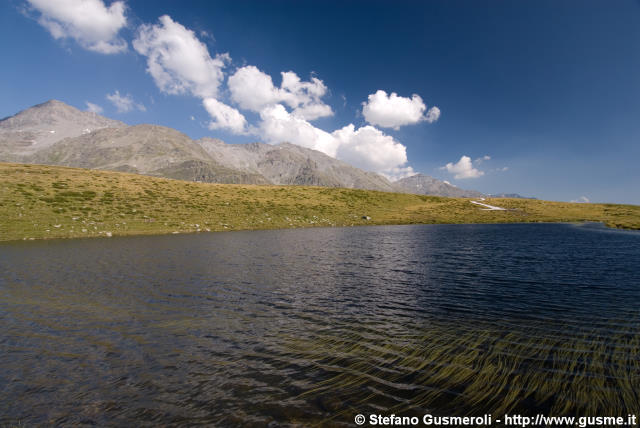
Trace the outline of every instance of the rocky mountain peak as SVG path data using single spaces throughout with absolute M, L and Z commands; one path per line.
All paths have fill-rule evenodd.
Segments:
M 0 120 L 0 140 L 3 144 L 0 148 L 0 154 L 10 152 L 15 156 L 11 160 L 19 160 L 23 156 L 32 154 L 39 150 L 48 147 L 65 138 L 74 137 L 89 133 L 101 128 L 122 128 L 127 126 L 125 123 L 107 118 L 93 112 L 83 111 L 58 100 L 50 100 L 24 110 L 10 117 Z

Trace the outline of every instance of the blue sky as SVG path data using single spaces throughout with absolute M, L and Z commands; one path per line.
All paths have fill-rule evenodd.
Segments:
M 11 0 L 0 3 L 0 46 L 5 58 L 0 69 L 0 118 L 53 98 L 86 110 L 91 102 L 105 115 L 131 124 L 152 123 L 173 127 L 195 138 L 210 136 L 236 143 L 289 141 L 317 149 L 361 167 L 396 177 L 419 172 L 487 193 L 512 192 L 553 200 L 582 200 L 640 204 L 640 24 L 640 3 L 632 0 L 606 1 L 421 1 L 393 2 L 357 1 L 342 2 L 320 1 L 90 1 L 82 7 L 80 0 L 58 5 L 52 0 Z M 280 72 L 288 72 L 286 85 Z

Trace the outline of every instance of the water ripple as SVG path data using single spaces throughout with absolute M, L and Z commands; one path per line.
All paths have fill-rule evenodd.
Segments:
M 464 415 L 490 413 L 620 414 L 637 410 L 640 381 L 639 333 L 640 235 L 567 225 L 437 225 L 291 230 L 0 244 L 0 367 L 0 424 L 115 425 L 330 426 L 351 426 L 355 413 Z

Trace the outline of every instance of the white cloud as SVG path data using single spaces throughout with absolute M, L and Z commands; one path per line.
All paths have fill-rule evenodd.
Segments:
M 336 131 L 332 134 L 339 142 L 337 153 L 337 158 L 345 161 L 357 167 L 367 170 L 385 173 L 389 173 L 398 167 L 403 165 L 407 162 L 406 147 L 373 126 L 365 126 L 356 130 L 354 125 L 350 124 Z
M 133 44 L 135 51 L 147 57 L 147 69 L 161 91 L 170 94 L 189 94 L 202 99 L 203 105 L 212 119 L 208 124 L 209 130 L 223 129 L 238 134 L 245 134 L 247 130 L 247 123 L 245 118 L 240 112 L 217 99 L 220 87 L 224 79 L 223 69 L 231 60 L 229 53 L 219 54 L 212 58 L 206 45 L 200 41 L 193 31 L 174 21 L 168 15 L 160 16 L 158 25 L 142 25 Z M 201 37 L 213 38 L 208 32 L 201 32 Z M 195 119 L 192 115 L 191 120 Z
M 231 92 L 231 99 L 241 107 L 241 108 L 258 112 L 267 106 L 277 103 L 280 97 L 278 93 L 278 89 L 274 87 L 272 80 L 270 76 L 262 72 L 256 66 L 246 66 L 237 70 L 228 80 L 228 85 Z
M 431 123 L 437 120 L 440 115 L 440 110 L 436 107 L 432 107 L 425 115 L 426 107 L 420 95 L 414 94 L 411 98 L 398 96 L 395 92 L 388 95 L 384 90 L 379 90 L 374 94 L 369 94 L 367 102 L 364 102 L 362 112 L 365 119 L 370 124 L 388 128 L 399 129 L 400 126 L 417 123 L 424 120 Z
M 480 157 L 474 160 L 475 163 L 479 165 L 480 164 L 485 161 L 491 160 L 491 157 L 489 155 L 485 155 L 485 156 Z
M 264 108 L 260 113 L 261 121 L 258 131 L 269 143 L 289 142 L 305 147 L 314 149 L 363 169 L 384 174 L 391 178 L 400 178 L 404 176 L 413 174 L 413 170 L 405 165 L 407 161 L 406 152 L 406 147 L 374 127 L 368 126 L 357 129 L 351 124 L 331 133 L 321 130 L 300 117 L 288 112 L 283 105 L 278 104 Z
M 133 44 L 134 49 L 139 53 L 147 57 L 147 70 L 152 76 L 156 84 L 162 92 L 173 94 L 180 94 L 189 93 L 201 98 L 213 98 L 217 96 L 219 87 L 224 77 L 223 69 L 230 60 L 229 54 L 218 55 L 212 59 L 205 44 L 198 39 L 193 31 L 174 21 L 169 16 L 165 15 L 159 18 L 160 23 L 156 25 L 142 25 Z
M 307 120 L 312 120 L 322 117 L 331 116 L 334 111 L 320 99 L 327 93 L 327 88 L 320 79 L 313 77 L 307 82 L 301 81 L 297 74 L 291 71 L 281 73 L 282 79 L 280 88 L 274 85 L 271 77 L 254 66 L 246 66 L 237 70 L 228 80 L 232 100 L 244 109 L 259 112 L 268 107 L 283 103 L 289 106 L 295 116 Z
M 589 198 L 585 196 L 582 196 L 576 200 L 572 200 L 569 202 L 574 203 L 590 203 L 590 199 Z
M 477 178 L 485 174 L 484 172 L 474 168 L 471 158 L 463 155 L 457 163 L 447 163 L 444 167 L 440 168 L 446 170 L 450 173 L 454 174 L 454 178 L 456 179 Z
M 224 79 L 223 69 L 230 59 L 228 54 L 211 57 L 206 46 L 196 37 L 195 33 L 165 15 L 157 25 L 142 25 L 133 44 L 134 50 L 147 57 L 148 71 L 161 91 L 171 94 L 190 94 L 202 99 L 203 105 L 212 119 L 208 124 L 210 130 L 222 129 L 238 134 L 255 134 L 270 143 L 287 142 L 314 149 L 363 169 L 384 174 L 391 178 L 398 178 L 414 174 L 413 169 L 407 165 L 406 147 L 373 126 L 369 125 L 356 129 L 352 124 L 330 133 L 312 125 L 309 121 L 322 117 L 333 115 L 332 108 L 321 99 L 329 92 L 323 81 L 313 76 L 305 82 L 293 71 L 282 72 L 280 86 L 275 86 L 271 77 L 254 66 L 245 66 L 238 69 L 227 80 L 231 100 L 240 108 L 258 113 L 260 118 L 256 126 L 251 126 L 241 112 L 218 99 L 219 89 Z M 440 111 L 435 107 L 424 115 L 426 108 L 419 97 L 415 96 L 422 106 L 416 120 L 436 120 Z
M 172 94 L 187 94 L 200 98 L 211 119 L 207 125 L 212 130 L 224 130 L 237 134 L 254 134 L 271 143 L 288 142 L 317 150 L 361 168 L 383 174 L 392 179 L 408 176 L 415 173 L 407 163 L 406 147 L 374 126 L 368 125 L 357 129 L 351 124 L 330 133 L 312 125 L 309 121 L 322 117 L 333 115 L 333 109 L 322 100 L 329 90 L 322 80 L 312 76 L 308 81 L 304 81 L 293 71 L 282 72 L 280 86 L 275 86 L 271 77 L 254 66 L 241 67 L 228 78 L 228 87 L 231 99 L 239 108 L 259 113 L 260 118 L 256 126 L 251 126 L 240 111 L 219 99 L 220 88 L 225 78 L 224 68 L 231 60 L 228 54 L 211 56 L 206 45 L 200 41 L 194 32 L 164 15 L 153 25 L 141 25 L 132 44 L 136 52 L 146 57 L 148 71 L 161 92 Z M 421 121 L 435 121 L 441 113 L 436 106 L 428 110 L 417 94 L 412 99 L 399 97 L 395 93 L 388 97 L 384 91 L 378 91 L 376 95 L 382 94 L 387 100 L 400 101 L 401 107 L 408 107 L 399 117 L 393 118 L 393 126 Z M 122 112 L 145 108 L 141 104 L 137 104 L 129 94 L 123 96 L 117 91 L 107 97 Z M 371 106 L 376 107 L 375 101 Z
M 103 112 L 103 108 L 101 106 L 87 101 L 86 103 L 87 107 L 87 111 L 94 113 L 100 114 Z
M 247 122 L 245 118 L 238 110 L 223 103 L 213 98 L 205 98 L 203 101 L 203 105 L 213 120 L 209 124 L 209 129 L 213 130 L 220 129 L 225 129 L 237 134 L 245 134 L 247 131 Z
M 307 104 L 304 104 L 294 109 L 292 113 L 297 116 L 307 120 L 314 120 L 323 117 L 332 116 L 333 114 L 331 107 L 323 103 L 311 103 Z
M 333 110 L 320 99 L 325 96 L 327 89 L 322 80 L 313 76 L 309 82 L 303 82 L 293 71 L 281 72 L 282 78 L 281 89 L 283 92 L 283 101 L 293 108 L 293 114 L 308 120 L 313 120 L 319 118 L 333 115 Z
M 260 113 L 261 120 L 258 131 L 262 137 L 266 139 L 268 143 L 275 143 L 288 142 L 305 147 L 321 151 L 330 156 L 336 157 L 338 141 L 329 133 L 325 131 L 315 127 L 307 121 L 288 112 L 282 104 L 276 104 L 276 105 L 265 107 Z
M 438 120 L 441 114 L 441 112 L 439 108 L 435 106 L 430 108 L 427 112 L 425 116 L 425 121 L 429 122 L 427 123 L 432 123 Z
M 73 38 L 85 49 L 105 54 L 113 54 L 127 50 L 127 42 L 118 36 L 119 31 L 126 25 L 127 20 L 125 14 L 126 7 L 123 1 L 115 1 L 108 7 L 100 0 L 27 0 L 32 7 L 39 12 L 38 22 L 49 31 L 55 39 L 66 38 Z
M 119 113 L 125 113 L 133 110 L 146 111 L 146 107 L 142 104 L 135 102 L 131 94 L 127 94 L 124 96 L 122 96 L 117 89 L 113 94 L 107 94 L 106 97 L 109 101 L 113 103 Z

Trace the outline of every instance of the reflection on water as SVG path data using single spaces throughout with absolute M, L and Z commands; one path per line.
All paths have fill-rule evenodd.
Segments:
M 314 424 L 352 426 L 355 413 L 473 415 L 486 413 L 624 415 L 638 411 L 640 384 L 639 331 L 640 235 L 572 225 L 437 225 L 289 230 L 0 244 L 0 424 L 24 424 L 217 425 Z

